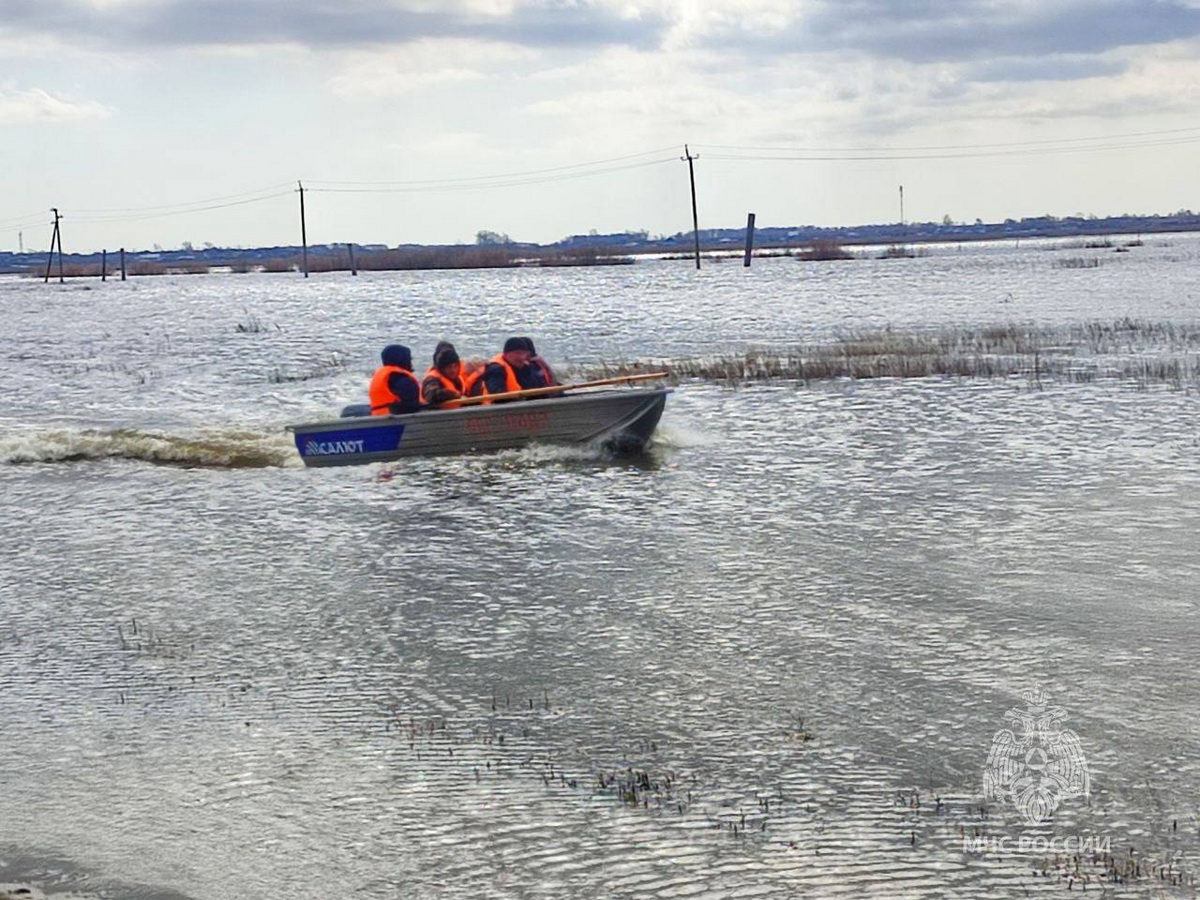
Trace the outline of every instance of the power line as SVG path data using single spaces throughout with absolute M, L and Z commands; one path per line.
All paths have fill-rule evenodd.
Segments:
M 259 197 L 187 209 L 180 209 L 172 212 L 150 213 L 144 215 L 84 217 L 73 218 L 73 221 L 80 224 L 95 224 L 108 222 L 133 221 L 161 218 L 233 207 L 256 203 L 291 195 L 295 192 L 291 189 Z
M 708 153 L 710 159 L 750 161 L 803 161 L 818 162 L 822 161 L 839 162 L 868 161 L 931 160 L 1039 156 L 1063 153 L 1099 152 L 1192 144 L 1200 142 L 1200 135 L 1170 140 L 1133 142 L 1117 144 L 1098 144 L 1087 146 L 1067 146 L 1025 147 L 1020 149 L 930 153 L 863 153 L 852 151 L 837 154 L 829 153 L 823 155 L 800 151 L 789 153 L 785 150 L 741 153 Z
M 277 191 L 290 185 L 290 181 L 263 187 L 255 190 L 220 196 L 191 202 L 167 204 L 154 206 L 98 209 L 90 210 L 86 209 L 77 211 L 82 215 L 103 215 L 125 213 L 137 213 L 170 210 L 186 211 L 185 207 L 203 206 L 207 208 L 215 208 L 206 205 L 211 204 L 248 198 L 271 191 Z
M 438 193 L 526 186 L 588 177 L 615 172 L 658 165 L 668 162 L 673 162 L 676 158 L 672 156 L 664 158 L 617 166 L 613 166 L 585 171 L 537 177 L 469 183 L 437 182 L 427 183 L 427 186 L 366 187 L 322 188 L 305 187 L 306 192 L 341 193 Z
M 351 185 L 347 187 L 304 187 L 305 192 L 342 193 L 395 193 L 442 192 L 524 186 L 585 177 L 660 164 L 673 158 L 647 160 L 642 158 L 669 149 L 665 148 L 601 160 L 500 175 L 400 182 L 360 182 L 314 181 L 309 184 L 334 185 Z M 128 221 L 138 221 L 246 205 L 286 196 L 294 192 L 287 183 L 288 190 L 274 190 L 286 185 L 274 185 L 254 191 L 186 203 L 139 207 L 81 210 L 72 219 L 78 224 L 95 224 Z M 1 224 L 5 228 L 25 227 L 41 223 L 41 219 Z
M 27 220 L 23 222 L 15 222 L 1 226 L 0 229 L 6 231 L 18 230 L 18 231 L 46 224 L 45 216 L 40 218 Z
M 730 145 L 696 145 L 712 150 L 729 150 L 808 153 L 868 153 L 891 152 L 947 151 L 1034 146 L 1042 145 L 1121 140 L 1127 138 L 1156 137 L 1200 132 L 1200 125 L 1184 128 L 1155 131 L 1132 132 L 1071 138 L 1063 138 L 1008 142 L 900 147 L 851 147 L 847 148 L 831 147 L 796 148 L 780 147 L 761 147 Z
M 430 193 L 524 186 L 579 178 L 656 165 L 671 161 L 674 157 L 647 160 L 642 157 L 661 151 L 645 151 L 640 153 L 599 161 L 554 167 L 506 175 L 405 182 L 311 182 L 319 184 L 364 185 L 357 187 L 304 187 L 304 192 L 343 193 Z M 75 223 L 84 225 L 148 220 L 246 205 L 274 199 L 295 193 L 290 184 L 288 189 L 262 195 L 271 188 L 213 199 L 229 202 L 195 201 L 191 203 L 101 210 L 84 210 L 72 218 Z M 40 224 L 42 219 L 11 224 L 11 228 Z M 623 165 L 607 165 L 619 162 Z
M 371 187 L 414 187 L 461 184 L 476 182 L 504 181 L 601 166 L 608 166 L 613 163 L 624 162 L 668 152 L 673 148 L 665 147 L 628 155 L 595 161 L 509 173 L 445 179 L 394 181 L 344 181 L 310 180 L 310 184 Z
M 1088 153 L 1194 144 L 1200 141 L 1200 126 L 1166 130 L 1130 132 L 1113 135 L 989 143 L 903 147 L 813 148 L 763 147 L 728 145 L 703 145 L 708 159 L 741 162 L 777 161 L 814 162 L 855 162 L 1019 157 L 1067 153 Z M 403 181 L 312 181 L 302 189 L 307 192 L 338 193 L 441 193 L 531 186 L 584 178 L 665 164 L 679 159 L 669 147 L 587 162 L 491 175 Z M 296 193 L 290 182 L 267 186 L 260 189 L 189 202 L 140 207 L 81 210 L 72 216 L 72 222 L 84 225 L 139 221 L 224 209 L 269 201 Z M 44 224 L 44 216 L 34 213 L 0 221 L 0 230 L 18 230 Z M 685 159 L 696 155 L 685 148 Z
M 41 224 L 45 219 L 44 214 L 39 211 L 34 211 L 23 215 L 4 220 L 0 220 L 0 228 L 7 228 L 24 227 L 33 224 Z

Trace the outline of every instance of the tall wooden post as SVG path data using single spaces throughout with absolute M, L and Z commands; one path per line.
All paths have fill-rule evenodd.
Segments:
M 745 248 L 744 267 L 750 267 L 752 255 L 756 213 L 750 212 L 747 219 Z
M 347 246 L 352 274 L 354 276 L 358 275 L 353 244 L 348 242 Z
M 695 264 L 698 271 L 701 267 L 700 254 L 700 241 L 698 227 L 698 220 L 693 160 L 699 157 L 689 153 L 688 145 L 685 144 L 685 158 L 688 163 L 691 192 L 691 198 L 693 217 L 693 226 L 695 253 Z
M 121 281 L 126 281 L 125 247 L 120 248 L 120 261 Z
M 61 241 L 60 222 L 61 217 L 57 208 L 52 208 L 51 210 L 54 216 L 52 236 L 44 281 L 44 283 L 48 283 L 54 258 L 56 243 L 58 248 L 59 262 L 59 277 L 60 283 L 63 283 L 63 271 Z
M 52 234 L 44 279 L 44 283 L 48 283 L 53 263 L 54 250 L 58 232 L 57 212 L 52 232 Z
M 302 269 L 304 277 L 308 279 L 309 273 L 307 259 L 307 249 L 306 226 L 304 196 L 304 189 L 301 182 L 298 181 L 302 238 Z
M 55 234 L 57 235 L 58 255 L 58 274 L 60 284 L 64 283 L 63 258 L 63 253 L 61 235 L 61 226 L 56 222 Z M 56 220 L 60 218 L 57 210 L 55 210 Z
M 106 282 L 107 274 L 107 249 L 102 249 L 102 257 L 101 276 L 102 282 Z

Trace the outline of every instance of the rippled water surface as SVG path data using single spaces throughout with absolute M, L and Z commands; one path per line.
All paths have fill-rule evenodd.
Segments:
M 1136 318 L 1194 324 L 1199 317 L 1196 239 L 1168 235 L 1128 252 L 1038 247 L 942 248 L 915 260 L 710 265 L 700 273 L 666 261 L 610 269 L 328 276 L 220 275 L 52 285 L 0 279 L 0 560 L 0 881 L 131 898 L 464 897 L 524 898 L 1046 896 L 1104 888 L 1110 896 L 1192 896 L 1200 852 L 1200 682 L 1196 674 L 1200 473 L 1196 393 L 1164 387 L 927 379 L 743 386 L 678 385 L 650 455 L 631 461 L 551 448 L 330 470 L 303 470 L 281 429 L 359 399 L 379 345 L 402 339 L 424 360 L 440 336 L 483 354 L 510 332 L 531 334 L 559 365 L 728 352 L 874 327 L 924 328 Z M 1012 803 L 983 798 L 982 776 L 1006 712 L 1038 683 L 1066 710 L 1091 774 L 1091 797 L 1064 800 L 1050 823 L 1028 827 Z M 1115 859 L 1036 852 L 1050 839 L 1107 842 Z M 963 848 L 975 836 L 1009 840 L 1000 853 Z M 1096 269 L 1055 265 L 1064 255 L 1103 258 Z

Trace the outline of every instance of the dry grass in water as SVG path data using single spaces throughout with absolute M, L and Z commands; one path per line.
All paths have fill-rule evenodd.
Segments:
M 234 324 L 234 330 L 239 333 L 262 333 L 274 330 L 282 330 L 277 323 L 268 323 L 243 308 L 246 317 L 242 320 Z
M 732 385 L 777 381 L 804 383 L 834 379 L 921 378 L 935 376 L 992 379 L 1024 378 L 1038 387 L 1043 380 L 1065 382 L 1121 381 L 1144 387 L 1161 383 L 1179 389 L 1200 387 L 1200 326 L 1124 319 L 1109 323 L 1095 322 L 1061 327 L 1007 326 L 932 332 L 903 332 L 891 330 L 851 333 L 829 343 L 752 349 L 740 354 L 631 362 L 588 369 L 581 377 L 600 378 L 667 370 L 675 380 L 694 379 Z
M 130 276 L 162 275 L 167 273 L 167 267 L 162 263 L 150 261 L 135 261 L 129 265 L 127 271 Z
M 816 261 L 853 259 L 855 255 L 845 250 L 836 240 L 818 239 L 813 241 L 796 255 L 798 259 Z
M 370 252 L 360 251 L 355 254 L 355 266 L 361 271 L 498 268 L 506 268 L 522 266 L 590 266 L 630 264 L 633 258 L 608 255 L 600 248 L 587 247 L 571 250 L 545 250 L 531 255 L 517 247 L 481 245 L 479 246 L 412 248 Z M 319 256 L 309 256 L 309 272 L 351 271 L 352 267 L 349 252 L 340 252 Z
M 635 263 L 633 258 L 628 256 L 615 256 L 607 254 L 604 250 L 593 247 L 585 247 L 578 249 L 538 253 L 536 264 L 542 267 L 583 266 L 626 265 Z
M 344 371 L 347 367 L 346 359 L 335 353 L 327 359 L 320 360 L 308 367 L 299 369 L 284 369 L 278 366 L 268 375 L 268 382 L 278 384 L 307 381 L 329 377 Z

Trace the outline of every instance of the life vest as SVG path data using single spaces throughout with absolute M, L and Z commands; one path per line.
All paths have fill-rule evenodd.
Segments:
M 445 389 L 453 391 L 461 395 L 465 395 L 465 386 L 461 377 L 456 379 L 452 379 L 445 375 L 442 371 L 435 367 L 431 367 L 425 374 L 421 382 L 432 377 L 437 379 Z
M 464 396 L 478 396 L 482 390 L 482 377 L 487 365 L 485 365 L 466 376 L 463 380 L 463 392 Z
M 468 376 L 464 386 L 464 395 L 473 396 L 485 396 L 489 393 L 484 378 L 487 365 Z M 505 360 L 502 353 L 489 360 L 489 364 L 495 363 L 502 367 L 505 373 L 505 392 L 520 391 L 522 388 L 517 378 L 515 370 Z
M 395 366 L 382 366 L 374 373 L 369 386 L 369 398 L 372 415 L 391 415 L 391 405 L 403 402 L 391 390 L 388 383 L 391 375 L 399 373 L 404 375 L 411 379 L 417 385 L 418 401 L 422 402 L 420 384 L 411 371 Z

